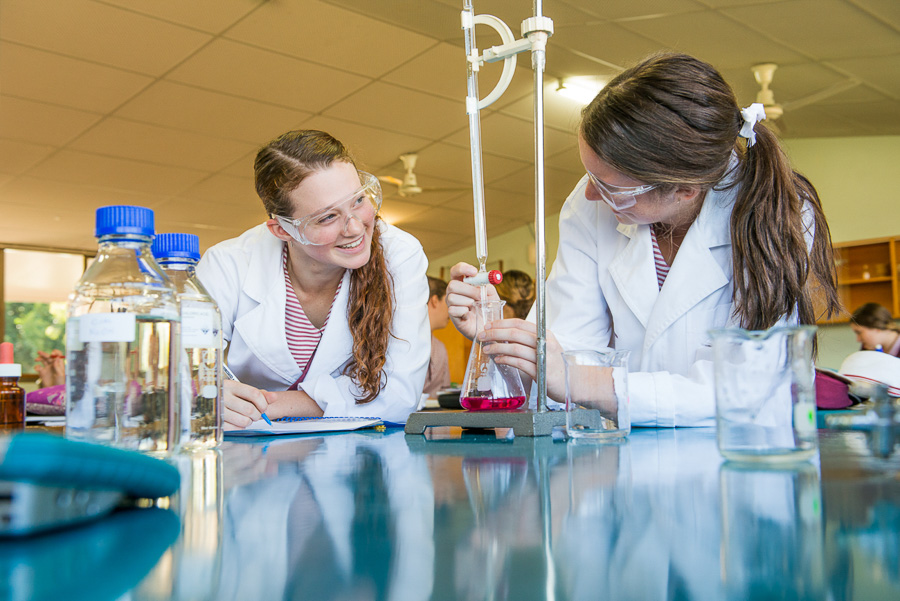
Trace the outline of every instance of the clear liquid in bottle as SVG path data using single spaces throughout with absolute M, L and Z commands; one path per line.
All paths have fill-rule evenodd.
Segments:
M 154 232 L 152 211 L 143 207 L 111 206 L 97 209 L 97 236 L 100 240 L 97 257 L 78 282 L 69 302 L 66 338 L 66 395 L 67 437 L 148 452 L 170 452 L 179 443 L 177 389 L 180 341 L 180 320 L 174 288 L 153 259 L 150 245 Z
M 222 349 L 221 316 L 216 304 L 196 276 L 195 267 L 200 257 L 198 236 L 176 232 L 158 235 L 152 246 L 153 253 L 163 270 L 173 283 L 180 303 L 181 318 L 182 362 L 180 390 L 181 402 L 181 446 L 193 449 L 216 447 L 222 441 L 223 416 L 222 403 Z

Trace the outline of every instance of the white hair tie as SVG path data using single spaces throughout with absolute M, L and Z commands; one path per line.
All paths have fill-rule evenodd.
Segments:
M 747 107 L 740 110 L 744 122 L 738 136 L 748 139 L 748 147 L 754 146 L 756 140 L 756 133 L 754 129 L 755 125 L 761 120 L 766 119 L 766 115 L 763 104 L 759 103 L 753 103 Z

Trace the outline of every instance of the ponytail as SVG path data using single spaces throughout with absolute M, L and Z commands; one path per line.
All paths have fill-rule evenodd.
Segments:
M 744 328 L 758 330 L 773 327 L 783 316 L 792 314 L 796 306 L 800 324 L 814 324 L 818 318 L 835 314 L 841 309 L 836 289 L 836 277 L 829 230 L 818 195 L 813 185 L 803 176 L 794 172 L 774 133 L 766 127 L 756 125 L 756 144 L 742 152 L 736 185 L 738 189 L 731 219 L 735 312 Z M 823 313 L 817 316 L 813 298 L 819 294 Z M 808 250 L 806 238 L 807 228 L 812 230 L 812 247 Z

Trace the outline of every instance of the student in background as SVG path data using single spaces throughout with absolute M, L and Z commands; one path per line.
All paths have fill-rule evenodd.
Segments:
M 878 303 L 866 303 L 855 310 L 851 317 L 851 327 L 861 345 L 861 350 L 879 350 L 896 357 L 900 357 L 900 327 L 893 321 L 890 311 Z
M 449 321 L 449 315 L 446 298 L 447 283 L 440 279 L 428 276 L 429 289 L 428 314 L 432 333 L 431 340 L 431 353 L 423 392 L 430 396 L 449 386 L 451 382 L 450 378 L 448 353 L 444 344 L 433 335 L 433 331 L 445 328 Z
M 269 220 L 209 249 L 198 264 L 197 274 L 223 313 L 223 337 L 228 343 L 228 365 L 240 381 L 224 382 L 225 421 L 228 427 L 244 428 L 265 413 L 272 419 L 287 416 L 373 416 L 402 423 L 419 404 L 430 349 L 426 307 L 428 289 L 426 279 L 427 259 L 417 239 L 380 219 L 381 189 L 376 177 L 359 170 L 345 146 L 325 131 L 290 131 L 261 148 L 255 159 L 255 186 Z
M 506 301 L 503 311 L 504 318 L 513 318 L 526 319 L 535 299 L 535 293 L 534 282 L 531 276 L 520 270 L 509 270 L 504 272 L 501 283 L 495 286 L 496 291 L 501 300 Z

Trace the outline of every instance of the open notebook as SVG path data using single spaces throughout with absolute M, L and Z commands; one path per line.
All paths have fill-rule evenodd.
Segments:
M 282 435 L 344 431 L 348 431 L 381 425 L 383 421 L 379 418 L 367 417 L 294 417 L 274 420 L 271 426 L 262 420 L 255 421 L 246 428 L 241 430 L 226 430 L 223 435 L 231 437 Z

